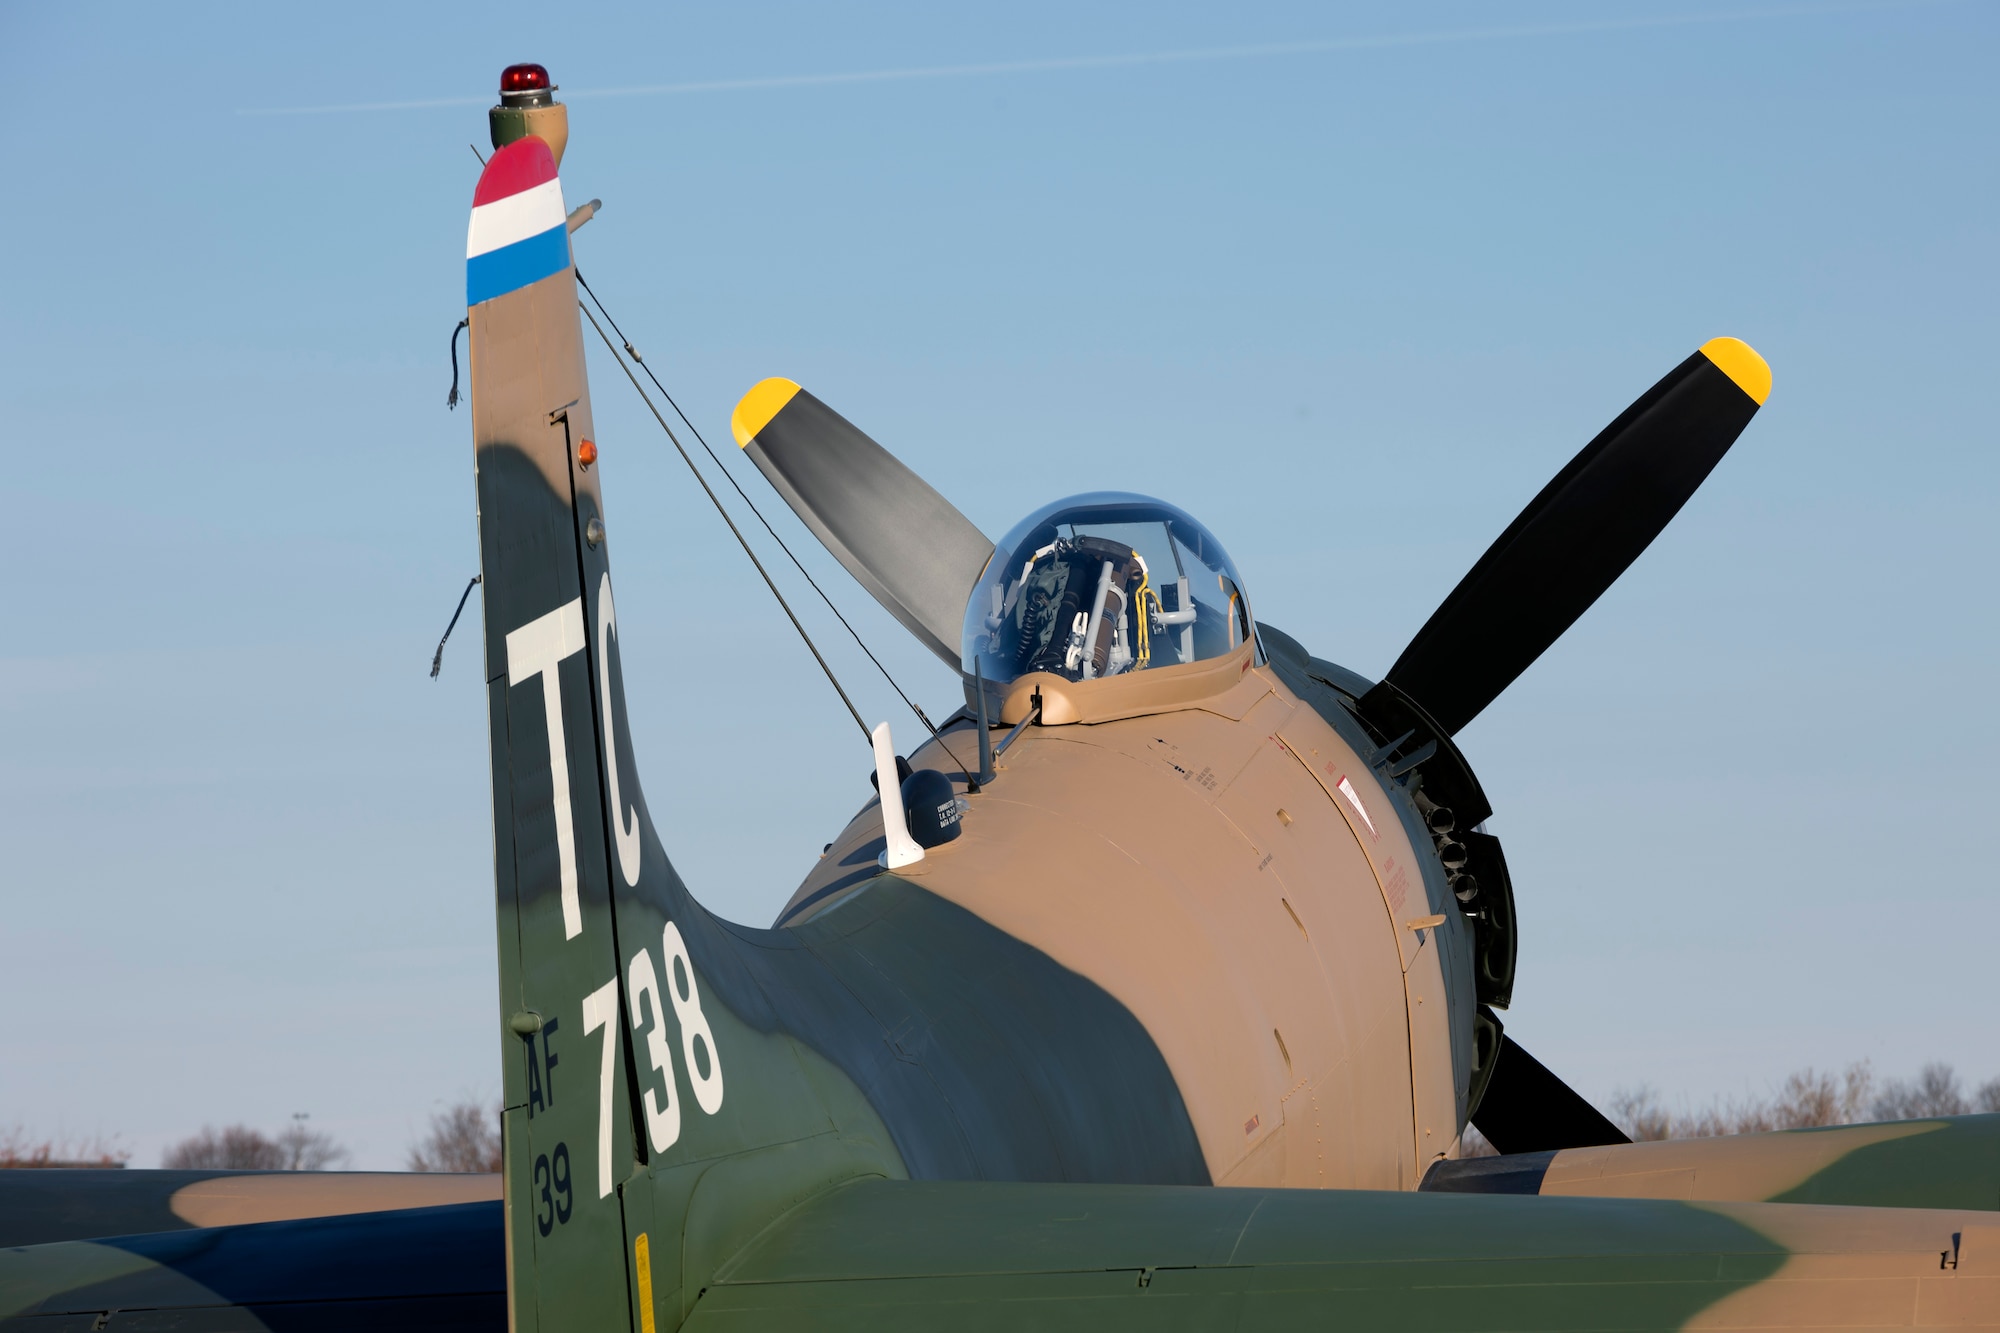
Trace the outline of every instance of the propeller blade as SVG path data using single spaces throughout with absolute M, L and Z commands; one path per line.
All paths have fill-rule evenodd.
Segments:
M 1731 337 L 1711 340 L 1645 393 L 1569 462 L 1486 551 L 1406 648 L 1386 677 L 1450 734 L 1462 729 L 1531 664 L 1621 575 L 1684 505 L 1749 423 L 1768 395 L 1771 379 L 1768 364 L 1748 345 Z
M 1474 1126 L 1502 1155 L 1624 1143 L 1632 1141 L 1622 1131 L 1511 1038 L 1503 1035 L 1493 1071 L 1471 1120 Z
M 841 564 L 922 643 L 956 670 L 961 664 L 961 633 L 966 600 L 995 546 L 941 494 L 868 436 L 793 381 L 773 377 L 757 384 L 738 402 L 731 419 L 733 436 L 783 498 Z

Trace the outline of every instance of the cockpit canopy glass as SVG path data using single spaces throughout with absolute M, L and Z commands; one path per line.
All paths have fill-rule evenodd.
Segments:
M 1236 568 L 1212 534 L 1179 508 L 1136 494 L 1099 492 L 1058 500 L 1021 521 L 999 542 L 968 603 L 962 639 L 963 669 L 969 679 L 977 669 L 990 684 L 1003 685 L 1031 672 L 1050 672 L 1078 682 L 1228 655 L 1251 637 L 1253 623 Z

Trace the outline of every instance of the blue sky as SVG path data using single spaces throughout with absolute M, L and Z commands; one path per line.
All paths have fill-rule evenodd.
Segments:
M 468 633 L 429 681 L 429 652 L 476 560 L 468 419 L 445 410 L 448 333 L 462 313 L 463 230 L 496 72 L 515 59 L 546 62 L 573 108 L 565 191 L 606 205 L 577 241 L 580 265 L 694 420 L 720 446 L 736 396 L 767 374 L 798 378 L 916 467 L 992 535 L 1054 495 L 1105 487 L 1152 491 L 1195 512 L 1229 544 L 1260 617 L 1363 673 L 1378 675 L 1485 546 L 1577 447 L 1705 338 L 1743 336 L 1774 365 L 1772 400 L 1693 503 L 1605 599 L 1460 738 L 1495 803 L 1520 902 L 1521 978 L 1509 1030 L 1592 1097 L 1650 1082 L 1672 1101 L 1761 1092 L 1790 1069 L 1868 1058 L 1890 1076 L 1945 1058 L 1978 1080 L 2000 1073 L 2000 1030 L 1987 1021 L 2000 906 L 1994 874 L 1996 570 L 1996 8 L 1986 3 L 1743 6 L 1659 3 L 1363 6 L 651 7 L 3 7 L 17 184 L 3 227 L 17 267 L 0 308 L 7 614 L 0 632 L 0 998 L 17 1017 L 0 1086 L 0 1129 L 118 1136 L 142 1164 L 206 1121 L 277 1126 L 304 1110 L 371 1166 L 395 1166 L 432 1109 L 498 1090 L 484 710 Z M 765 923 L 868 790 L 862 740 L 620 376 L 592 363 L 637 747 L 655 817 L 696 895 L 729 917 Z M 910 689 L 943 710 L 957 688 L 773 503 L 765 506 Z M 915 726 L 823 612 L 802 607 L 869 716 Z M 432 106 L 272 115 L 385 102 Z

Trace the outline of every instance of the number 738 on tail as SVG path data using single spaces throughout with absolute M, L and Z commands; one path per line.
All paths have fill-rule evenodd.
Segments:
M 784 378 L 751 387 L 730 421 L 737 444 L 842 566 L 963 681 L 964 706 L 904 757 L 875 729 L 875 791 L 763 930 L 722 922 L 688 892 L 654 829 L 631 747 L 600 454 L 585 371 L 586 328 L 561 180 L 568 116 L 539 65 L 508 69 L 468 232 L 467 299 L 494 807 L 505 1170 L 499 1204 L 360 1213 L 40 1247 L 44 1282 L 0 1262 L 9 1326 L 57 1328 L 105 1308 L 114 1324 L 181 1325 L 201 1303 L 271 1329 L 365 1301 L 373 1323 L 461 1322 L 514 1329 L 1085 1327 L 1248 1329 L 1342 1319 L 1370 1328 L 1990 1326 L 2000 1322 L 2000 1119 L 1977 1117 L 1635 1145 L 1503 1030 L 1516 973 L 1514 890 L 1481 784 L 1453 738 L 1607 590 L 1707 478 L 1767 400 L 1770 369 L 1740 340 L 1708 341 L 1630 404 L 1515 517 L 1379 680 L 1321 659 L 1263 618 L 1250 575 L 1176 498 L 1098 492 L 1052 499 L 996 539 L 818 396 Z M 1468 1124 L 1502 1155 L 1462 1157 Z

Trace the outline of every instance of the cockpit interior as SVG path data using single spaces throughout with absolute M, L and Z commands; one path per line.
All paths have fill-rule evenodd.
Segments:
M 1058 500 L 1022 520 L 998 544 L 969 599 L 962 636 L 964 673 L 999 687 L 1031 673 L 1050 673 L 1076 683 L 1192 663 L 1229 654 L 1251 638 L 1254 623 L 1235 566 L 1214 536 L 1181 509 L 1137 494 L 1099 492 Z

